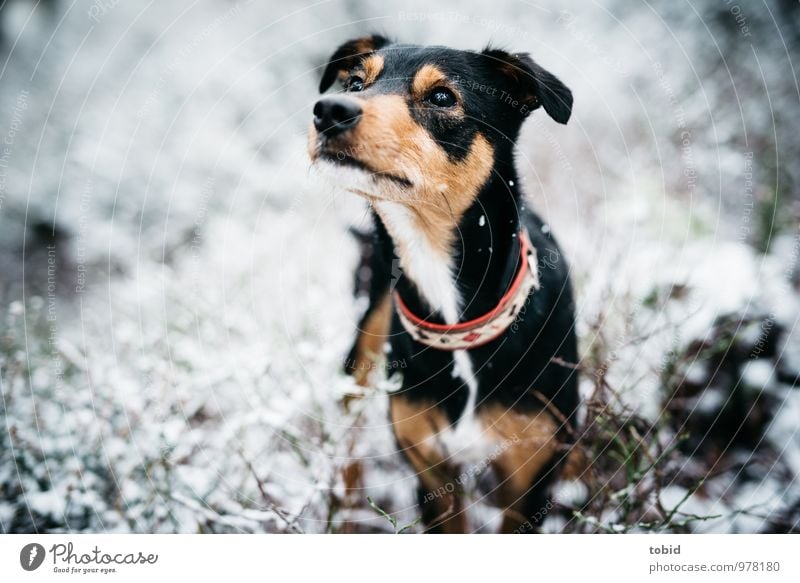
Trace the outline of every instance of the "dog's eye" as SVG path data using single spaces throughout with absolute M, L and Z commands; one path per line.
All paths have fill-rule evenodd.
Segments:
M 438 87 L 431 91 L 426 98 L 426 101 L 437 107 L 451 107 L 455 105 L 457 101 L 453 91 L 443 87 Z
M 363 79 L 357 76 L 351 76 L 346 80 L 345 86 L 347 91 L 357 92 L 362 91 L 364 87 L 364 83 Z

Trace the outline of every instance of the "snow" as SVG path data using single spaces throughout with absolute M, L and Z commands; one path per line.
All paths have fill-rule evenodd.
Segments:
M 340 372 L 363 306 L 351 297 L 358 250 L 346 227 L 363 227 L 366 209 L 308 174 L 305 134 L 322 64 L 339 42 L 381 27 L 405 41 L 479 48 L 485 43 L 526 51 L 568 84 L 576 96 L 573 118 L 565 128 L 536 111 L 524 127 L 517 154 L 521 185 L 564 249 L 574 278 L 582 356 L 609 360 L 607 380 L 630 408 L 649 420 L 660 416 L 663 379 L 674 355 L 710 338 L 719 319 L 733 314 L 756 320 L 741 328 L 741 343 L 757 345 L 766 321 L 783 330 L 775 356 L 751 359 L 740 370 L 743 384 L 769 393 L 777 403 L 760 443 L 777 457 L 755 480 L 724 474 L 687 499 L 684 511 L 724 516 L 695 527 L 705 532 L 754 532 L 800 498 L 799 392 L 778 378 L 800 372 L 797 208 L 789 199 L 777 213 L 768 253 L 762 253 L 756 205 L 768 199 L 777 174 L 781 184 L 799 184 L 797 165 L 761 166 L 763 159 L 797 160 L 800 141 L 786 117 L 796 106 L 796 87 L 787 82 L 779 35 L 762 35 L 758 68 L 748 43 L 736 56 L 736 87 L 705 49 L 712 38 L 728 38 L 706 8 L 701 20 L 670 6 L 622 10 L 617 3 L 510 3 L 502 9 L 473 0 L 436 9 L 419 0 L 371 6 L 337 2 L 321 5 L 199 2 L 190 6 L 170 0 L 148 8 L 122 1 L 92 19 L 84 7 L 58 3 L 51 14 L 27 15 L 32 3 L 15 2 L 3 10 L 0 139 L 13 138 L 7 153 L 0 149 L 0 417 L 0 531 L 220 532 L 333 531 L 349 519 L 364 531 L 391 529 L 363 503 L 367 494 L 407 525 L 417 517 L 413 476 L 397 454 L 387 419 L 386 396 L 397 380 L 364 392 Z M 35 223 L 58 226 L 55 296 L 48 295 L 46 243 L 30 234 Z M 498 517 L 472 485 L 468 496 L 479 528 L 489 530 Z M 702 384 L 713 371 L 699 358 L 674 373 L 689 384 Z M 692 407 L 713 413 L 729 398 L 712 387 L 695 398 Z M 341 468 L 361 459 L 363 490 L 346 493 Z M 559 484 L 557 501 L 573 505 L 587 495 L 585 483 Z M 687 490 L 674 484 L 664 491 L 664 501 L 681 501 Z M 343 411 L 339 398 L 360 391 L 354 410 Z M 553 514 L 545 525 L 554 531 L 567 522 Z M 753 10 L 747 14 L 754 27 L 765 18 Z M 760 517 L 737 512 L 756 505 Z M 745 466 L 762 462 L 745 451 Z M 782 151 L 770 148 L 774 128 Z M 583 378 L 581 392 L 589 395 L 591 379 Z M 767 89 L 774 108 L 762 108 Z

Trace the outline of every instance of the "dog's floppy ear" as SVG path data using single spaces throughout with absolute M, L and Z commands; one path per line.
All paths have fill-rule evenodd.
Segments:
M 329 60 L 324 71 L 319 87 L 320 94 L 325 92 L 334 82 L 341 71 L 352 68 L 357 62 L 361 58 L 369 54 L 390 43 L 388 39 L 380 35 L 375 34 L 373 35 L 351 40 L 344 43 L 336 50 Z
M 481 53 L 489 59 L 490 65 L 500 72 L 511 81 L 516 92 L 514 96 L 522 105 L 521 110 L 525 116 L 541 105 L 552 119 L 560 123 L 566 124 L 571 114 L 573 99 L 571 91 L 556 77 L 536 63 L 527 53 L 508 53 L 502 50 L 487 48 Z

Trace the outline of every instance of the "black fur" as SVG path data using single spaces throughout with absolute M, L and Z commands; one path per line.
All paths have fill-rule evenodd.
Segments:
M 542 231 L 543 222 L 534 212 L 525 207 L 518 190 L 495 178 L 484 187 L 475 204 L 465 215 L 460 226 L 463 247 L 457 251 L 458 263 L 456 283 L 465 300 L 464 320 L 480 317 L 497 305 L 518 267 L 519 245 L 517 234 L 521 223 L 526 226 L 533 246 L 537 249 L 541 289 L 530 294 L 524 313 L 519 316 L 514 326 L 486 345 L 469 351 L 479 385 L 478 404 L 499 402 L 505 407 L 528 411 L 540 409 L 544 406 L 534 390 L 552 402 L 562 415 L 573 422 L 578 402 L 574 370 L 551 361 L 554 357 L 569 363 L 578 362 L 574 324 L 574 305 L 569 278 L 569 268 L 558 245 L 551 235 Z M 395 313 L 391 331 L 392 361 L 414 363 L 403 371 L 404 395 L 433 401 L 444 407 L 451 421 L 457 423 L 467 401 L 468 390 L 461 379 L 452 377 L 453 359 L 451 353 L 429 349 L 417 343 L 407 334 Z M 394 260 L 394 244 L 382 226 L 375 231 L 378 250 L 373 268 L 376 285 L 386 287 L 393 278 L 385 270 Z M 401 271 L 395 283 L 396 289 L 413 312 L 427 316 L 431 311 L 417 292 L 414 283 L 403 276 Z M 480 215 L 486 216 L 486 226 L 479 227 Z M 434 314 L 429 317 L 431 321 L 444 321 Z
M 456 283 L 465 304 L 462 320 L 477 318 L 495 307 L 509 286 L 519 266 L 519 230 L 525 226 L 538 255 L 541 289 L 530 294 L 526 307 L 515 324 L 495 340 L 469 351 L 479 388 L 477 407 L 495 403 L 516 411 L 532 413 L 545 407 L 555 407 L 564 423 L 562 439 L 569 442 L 578 404 L 577 379 L 573 368 L 560 363 L 577 363 L 573 300 L 568 267 L 562 251 L 540 218 L 527 206 L 514 165 L 514 148 L 523 120 L 540 105 L 555 121 L 565 124 L 571 115 L 572 95 L 567 87 L 525 54 L 511 54 L 492 48 L 480 53 L 445 48 L 390 44 L 382 38 L 375 50 L 384 58 L 384 67 L 377 81 L 364 92 L 408 94 L 409 81 L 424 64 L 434 64 L 459 85 L 466 115 L 461 119 L 448 118 L 409 102 L 412 117 L 440 144 L 453 162 L 464 158 L 477 133 L 483 134 L 494 148 L 494 170 L 459 224 L 455 254 L 457 270 Z M 453 376 L 454 359 L 450 352 L 431 349 L 414 341 L 401 325 L 395 310 L 391 327 L 391 360 L 410 363 L 402 372 L 402 393 L 409 398 L 438 404 L 453 424 L 458 424 L 468 399 L 468 389 L 462 379 Z M 434 322 L 444 322 L 440 314 L 432 313 L 412 282 L 392 266 L 397 265 L 394 244 L 377 215 L 373 215 L 376 227 L 367 262 L 371 273 L 370 309 L 374 308 L 392 285 L 412 311 Z M 354 67 L 354 46 L 352 42 L 339 48 L 324 75 L 321 89 L 328 88 L 341 69 Z M 531 515 L 545 502 L 548 485 L 563 456 L 541 474 L 526 500 Z

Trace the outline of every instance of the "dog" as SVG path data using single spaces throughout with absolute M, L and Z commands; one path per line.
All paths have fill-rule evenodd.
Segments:
M 338 79 L 344 90 L 322 98 L 314 104 L 308 144 L 312 166 L 330 182 L 369 201 L 375 230 L 366 247 L 369 302 L 346 366 L 363 385 L 388 341 L 390 362 L 403 362 L 401 387 L 389 396 L 390 419 L 398 448 L 416 472 L 421 516 L 427 532 L 469 533 L 462 495 L 464 482 L 476 469 L 491 468 L 496 482 L 492 492 L 502 513 L 501 532 L 537 532 L 552 503 L 548 492 L 564 463 L 574 435 L 578 405 L 574 308 L 568 266 L 548 226 L 527 205 L 514 163 L 514 148 L 524 119 L 540 108 L 557 123 L 566 124 L 572 112 L 572 91 L 528 55 L 491 48 L 478 52 L 395 43 L 378 34 L 348 41 L 335 50 L 325 66 L 319 89 L 324 94 Z

